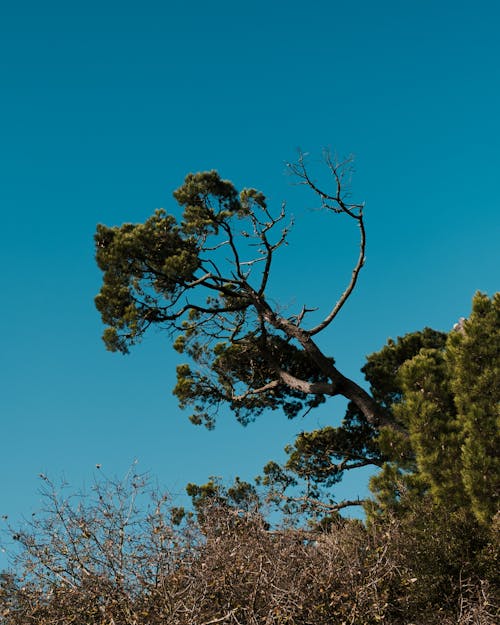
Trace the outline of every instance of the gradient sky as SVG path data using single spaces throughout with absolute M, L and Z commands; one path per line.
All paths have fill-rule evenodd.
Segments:
M 368 236 L 367 262 L 355 294 L 321 344 L 343 372 L 359 380 L 365 354 L 378 350 L 388 338 L 427 326 L 446 331 L 467 312 L 476 289 L 492 294 L 498 287 L 500 88 L 500 5 L 493 1 L 387 0 L 236 1 L 45 2 L 3 2 L 0 11 L 0 185 L 2 280 L 0 316 L 4 334 L 0 350 L 1 394 L 0 512 L 15 520 L 40 506 L 38 473 L 67 478 L 77 489 L 93 480 L 96 462 L 110 475 L 123 474 L 135 459 L 167 489 L 180 494 L 187 481 L 205 482 L 209 475 L 252 479 L 269 459 L 283 459 L 283 448 L 299 431 L 337 422 L 343 406 L 334 400 L 318 413 L 291 422 L 274 412 L 244 429 L 226 412 L 213 433 L 191 425 L 171 395 L 178 355 L 170 349 L 168 336 L 154 333 L 127 357 L 106 352 L 100 339 L 102 325 L 92 302 L 101 282 L 92 254 L 95 225 L 145 220 L 158 206 L 176 210 L 171 194 L 188 172 L 214 168 L 237 185 L 261 188 L 276 208 L 285 198 L 298 223 L 289 246 L 277 265 L 274 294 L 285 304 L 329 306 L 344 286 L 357 250 L 349 229 L 309 209 L 315 204 L 286 174 L 284 163 L 295 158 L 298 146 L 311 154 L 311 166 L 320 167 L 321 147 L 357 155 L 352 197 L 365 201 Z M 365 494 L 366 474 L 349 479 L 338 496 Z

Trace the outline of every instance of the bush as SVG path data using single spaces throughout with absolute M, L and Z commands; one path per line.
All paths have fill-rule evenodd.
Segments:
M 90 625 L 213 625 L 220 623 L 239 625 L 363 625 L 381 623 L 393 625 L 470 625 L 488 625 L 497 622 L 494 595 L 497 587 L 494 530 L 481 529 L 472 518 L 442 510 L 425 501 L 409 506 L 405 518 L 388 517 L 375 519 L 367 526 L 357 520 L 335 519 L 326 530 L 289 527 L 271 528 L 258 506 L 244 511 L 223 502 L 206 500 L 197 517 L 182 513 L 165 495 L 150 491 L 147 479 L 130 473 L 124 481 L 98 480 L 90 494 L 66 498 L 44 477 L 45 509 L 28 523 L 27 528 L 13 533 L 20 547 L 10 570 L 0 577 L 0 624 L 5 625 L 66 625 L 70 623 Z

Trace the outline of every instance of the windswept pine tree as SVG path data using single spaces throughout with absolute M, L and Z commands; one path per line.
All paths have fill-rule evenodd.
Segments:
M 191 421 L 213 428 L 220 406 L 227 405 L 243 425 L 269 410 L 281 410 L 290 418 L 308 412 L 334 396 L 344 396 L 349 403 L 341 426 L 303 432 L 288 449 L 289 459 L 284 467 L 272 462 L 265 467 L 264 483 L 291 508 L 318 505 L 327 512 L 365 503 L 357 500 L 336 501 L 334 486 L 347 471 L 371 465 L 377 471 L 371 482 L 376 501 L 367 504 L 371 511 L 397 507 L 403 495 L 430 496 L 434 502 L 457 508 L 469 508 L 477 519 L 488 524 L 498 508 L 499 462 L 498 458 L 499 342 L 499 296 L 475 295 L 471 315 L 448 334 L 427 328 L 390 341 L 379 353 L 372 354 L 363 368 L 369 390 L 336 368 L 335 358 L 321 346 L 322 333 L 333 323 L 354 290 L 365 260 L 366 238 L 363 203 L 352 203 L 346 181 L 350 178 L 351 160 L 336 163 L 327 151 L 324 158 L 332 181 L 331 190 L 319 185 L 310 174 L 303 156 L 289 169 L 309 189 L 332 219 L 347 219 L 359 232 L 359 245 L 348 284 L 320 319 L 313 302 L 286 314 L 269 292 L 274 259 L 286 242 L 292 225 L 283 206 L 274 215 L 263 193 L 251 187 L 240 190 L 213 171 L 189 175 L 173 195 L 182 213 L 181 219 L 161 209 L 143 223 L 110 227 L 98 225 L 96 236 L 96 260 L 103 273 L 103 285 L 95 301 L 106 327 L 103 338 L 108 349 L 125 353 L 153 326 L 169 332 L 174 348 L 188 360 L 177 368 L 176 394 L 181 407 L 190 410 Z

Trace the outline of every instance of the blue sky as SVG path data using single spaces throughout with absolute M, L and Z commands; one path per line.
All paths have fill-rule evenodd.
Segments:
M 355 294 L 321 344 L 347 375 L 358 377 L 365 355 L 380 348 L 388 338 L 427 326 L 445 330 L 469 311 L 472 294 L 478 289 L 491 293 L 498 289 L 498 189 L 500 121 L 500 11 L 496 2 L 396 1 L 227 2 L 48 2 L 3 3 L 0 13 L 0 186 L 2 281 L 0 316 L 4 334 L 0 353 L 1 385 L 0 513 L 15 519 L 39 507 L 38 472 L 68 479 L 77 488 L 92 480 L 96 462 L 110 475 L 124 473 L 134 459 L 172 493 L 182 492 L 187 481 L 203 482 L 210 475 L 254 477 L 268 459 L 283 459 L 282 448 L 300 431 L 335 422 L 342 410 L 336 402 L 307 419 L 289 422 L 273 413 L 244 429 L 225 413 L 212 433 L 190 425 L 171 395 L 178 355 L 171 350 L 168 336 L 154 333 L 128 357 L 106 353 L 100 339 L 102 326 L 92 303 L 101 281 L 93 259 L 93 234 L 98 221 L 110 225 L 146 219 L 159 205 L 175 211 L 171 194 L 188 172 L 214 168 L 237 185 L 261 188 L 277 208 L 285 198 L 298 223 L 285 257 L 277 264 L 276 295 L 286 303 L 327 306 L 343 287 L 356 251 L 349 231 L 310 210 L 312 205 L 286 174 L 284 163 L 294 159 L 299 146 L 318 161 L 323 146 L 357 157 L 353 196 L 366 202 L 368 237 L 367 263 Z M 365 493 L 365 476 L 357 476 L 339 490 L 339 496 Z

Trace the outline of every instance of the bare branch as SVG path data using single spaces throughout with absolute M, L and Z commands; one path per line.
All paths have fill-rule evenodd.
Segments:
M 312 508 L 318 508 L 330 512 L 336 512 L 347 507 L 358 506 L 362 506 L 367 500 L 358 498 L 354 500 L 344 500 L 338 503 L 330 502 L 307 496 L 308 495 L 296 496 L 290 496 L 283 493 L 276 493 L 275 491 L 274 496 L 278 496 L 281 500 L 305 505 Z
M 323 208 L 341 214 L 346 214 L 357 222 L 360 231 L 359 254 L 348 285 L 328 315 L 318 324 L 309 330 L 309 334 L 312 336 L 322 331 L 333 321 L 348 299 L 355 287 L 361 270 L 365 261 L 366 237 L 363 215 L 363 204 L 350 204 L 345 201 L 343 185 L 343 181 L 345 170 L 352 162 L 352 156 L 339 163 L 333 161 L 329 151 L 325 150 L 324 159 L 334 179 L 336 190 L 335 194 L 328 193 L 319 187 L 310 176 L 305 161 L 304 154 L 300 152 L 298 162 L 290 165 L 291 171 L 320 197 Z
M 365 260 L 366 236 L 362 213 L 358 219 L 358 223 L 360 230 L 360 239 L 358 260 L 353 270 L 352 269 L 351 279 L 347 287 L 331 311 L 322 322 L 309 330 L 309 334 L 312 336 L 322 331 L 333 321 L 344 305 L 354 289 L 358 279 L 359 274 L 364 264 Z

